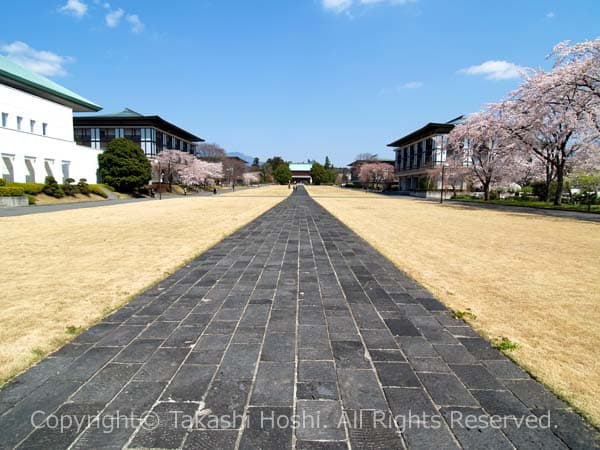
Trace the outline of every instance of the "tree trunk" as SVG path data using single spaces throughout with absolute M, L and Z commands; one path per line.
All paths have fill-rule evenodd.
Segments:
M 490 187 L 490 183 L 487 183 L 483 185 L 484 191 L 484 200 L 487 201 L 489 200 Z
M 557 171 L 556 175 L 557 181 L 557 185 L 556 194 L 554 200 L 554 206 L 560 206 L 562 202 L 562 197 L 564 185 L 564 176 L 565 162 L 563 161 L 556 167 Z

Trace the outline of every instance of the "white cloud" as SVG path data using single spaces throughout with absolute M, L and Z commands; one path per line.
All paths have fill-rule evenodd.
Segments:
M 3 55 L 17 63 L 34 72 L 46 76 L 63 76 L 67 73 L 64 67 L 67 64 L 73 62 L 73 58 L 69 57 L 61 56 L 49 51 L 39 51 L 32 48 L 26 43 L 20 41 L 16 41 L 12 43 L 0 46 L 0 51 Z
M 421 81 L 411 81 L 401 85 L 400 87 L 404 89 L 416 89 L 420 88 L 424 86 L 424 83 Z
M 546 18 L 551 19 L 555 18 L 556 16 L 556 14 L 552 11 L 551 11 L 546 14 Z
M 137 14 L 128 14 L 126 18 L 126 19 L 129 23 L 131 26 L 131 31 L 135 33 L 140 33 L 144 30 L 145 26 Z
M 118 26 L 125 13 L 124 9 L 118 8 L 117 10 L 111 11 L 110 12 L 106 14 L 105 19 L 106 25 L 111 28 L 114 28 Z
M 527 70 L 528 69 L 510 62 L 504 61 L 489 60 L 481 64 L 462 69 L 458 72 L 471 75 L 482 75 L 489 80 L 504 80 L 518 78 L 522 77 Z
M 402 5 L 416 2 L 419 0 L 321 0 L 323 8 L 327 10 L 333 11 L 337 13 L 349 11 L 353 6 L 357 6 L 364 5 L 362 6 L 382 4 L 395 5 Z
M 76 17 L 81 17 L 85 15 L 88 9 L 88 7 L 86 3 L 80 0 L 68 0 L 67 3 L 60 8 L 61 12 L 72 15 Z
M 344 11 L 348 9 L 352 6 L 352 0 L 322 0 L 322 4 L 325 9 L 334 11 L 335 12 L 340 12 Z

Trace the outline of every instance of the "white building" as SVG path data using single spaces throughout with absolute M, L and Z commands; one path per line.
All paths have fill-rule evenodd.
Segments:
M 53 176 L 60 184 L 67 178 L 79 179 L 84 177 L 90 183 L 97 182 L 98 156 L 101 151 L 78 145 L 74 142 L 73 112 L 92 112 L 99 111 L 101 107 L 48 79 L 32 72 L 5 58 L 0 55 L 0 176 L 8 181 L 43 183 L 46 176 Z

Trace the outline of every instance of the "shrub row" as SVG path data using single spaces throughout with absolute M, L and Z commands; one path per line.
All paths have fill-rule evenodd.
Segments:
M 18 187 L 6 186 L 0 186 L 0 197 L 11 197 L 22 196 L 25 194 L 23 189 Z

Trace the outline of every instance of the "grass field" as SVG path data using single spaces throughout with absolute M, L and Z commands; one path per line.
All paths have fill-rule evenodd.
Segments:
M 310 194 L 324 207 L 373 245 L 400 268 L 420 282 L 452 309 L 472 312 L 478 318 L 470 321 L 476 329 L 489 338 L 506 337 L 518 344 L 518 348 L 510 352 L 511 356 L 531 373 L 587 415 L 596 425 L 600 424 L 600 224 L 565 219 L 466 207 L 371 194 L 338 188 L 313 186 L 309 188 Z
M 0 227 L 3 236 L 0 317 L 0 383 L 13 376 L 72 338 L 65 328 L 88 327 L 112 310 L 128 301 L 133 295 L 166 276 L 186 261 L 204 251 L 286 198 L 290 192 L 286 187 L 273 186 L 214 196 L 173 199 L 12 217 L 0 217 Z

